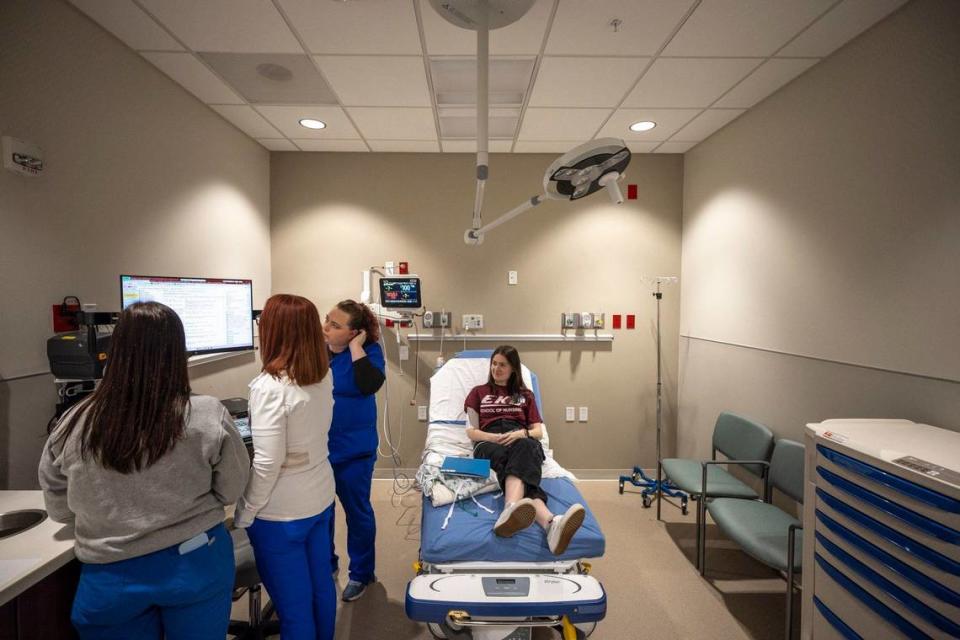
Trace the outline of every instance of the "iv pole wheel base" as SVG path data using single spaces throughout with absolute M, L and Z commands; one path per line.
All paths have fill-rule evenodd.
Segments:
M 652 504 L 652 498 L 648 496 L 644 495 L 642 497 L 642 504 L 643 508 L 650 508 Z
M 464 241 L 466 245 L 472 246 L 476 246 L 482 244 L 484 239 L 484 233 L 478 233 L 473 229 L 467 229 L 464 234 Z

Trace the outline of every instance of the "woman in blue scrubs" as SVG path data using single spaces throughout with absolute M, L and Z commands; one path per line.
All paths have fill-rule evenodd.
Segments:
M 336 493 L 345 512 L 347 525 L 347 549 L 349 557 L 349 580 L 342 594 L 342 600 L 348 602 L 358 599 L 364 592 L 367 585 L 375 581 L 375 553 L 376 521 L 370 497 L 378 444 L 376 394 L 385 379 L 385 359 L 379 341 L 379 325 L 377 319 L 368 307 L 352 300 L 343 300 L 327 313 L 323 331 L 330 353 L 330 367 L 333 374 L 334 409 L 329 444 L 330 454 L 336 485 Z M 334 522 L 330 520 L 330 552 L 331 568 L 334 573 L 339 570 L 339 560 L 333 545 Z

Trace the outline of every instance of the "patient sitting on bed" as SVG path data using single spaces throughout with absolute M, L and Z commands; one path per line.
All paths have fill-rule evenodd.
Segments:
M 470 423 L 466 430 L 468 436 L 474 443 L 473 454 L 475 458 L 489 459 L 504 492 L 505 506 L 494 527 L 495 535 L 509 538 L 535 521 L 545 530 L 549 550 L 556 555 L 562 555 L 585 518 L 585 508 L 580 504 L 574 504 L 562 515 L 554 515 L 546 506 L 547 494 L 540 488 L 541 468 L 545 456 L 539 440 L 542 436 L 542 422 L 533 393 L 523 384 L 519 353 L 513 346 L 505 345 L 495 349 L 491 358 L 488 382 L 472 389 L 465 401 L 465 409 Z

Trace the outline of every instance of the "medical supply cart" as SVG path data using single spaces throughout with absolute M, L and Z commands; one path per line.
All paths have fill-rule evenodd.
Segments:
M 803 553 L 803 638 L 825 639 L 886 638 L 960 638 L 960 433 L 904 420 L 830 420 L 806 426 L 806 472 Z

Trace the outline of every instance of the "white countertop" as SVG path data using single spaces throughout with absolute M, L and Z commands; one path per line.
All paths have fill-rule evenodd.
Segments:
M 72 527 L 55 522 L 48 517 L 38 525 L 15 535 L 0 539 L 0 605 L 11 600 L 75 558 L 73 531 Z M 44 509 L 42 491 L 32 491 L 0 491 L 0 513 L 24 509 Z

